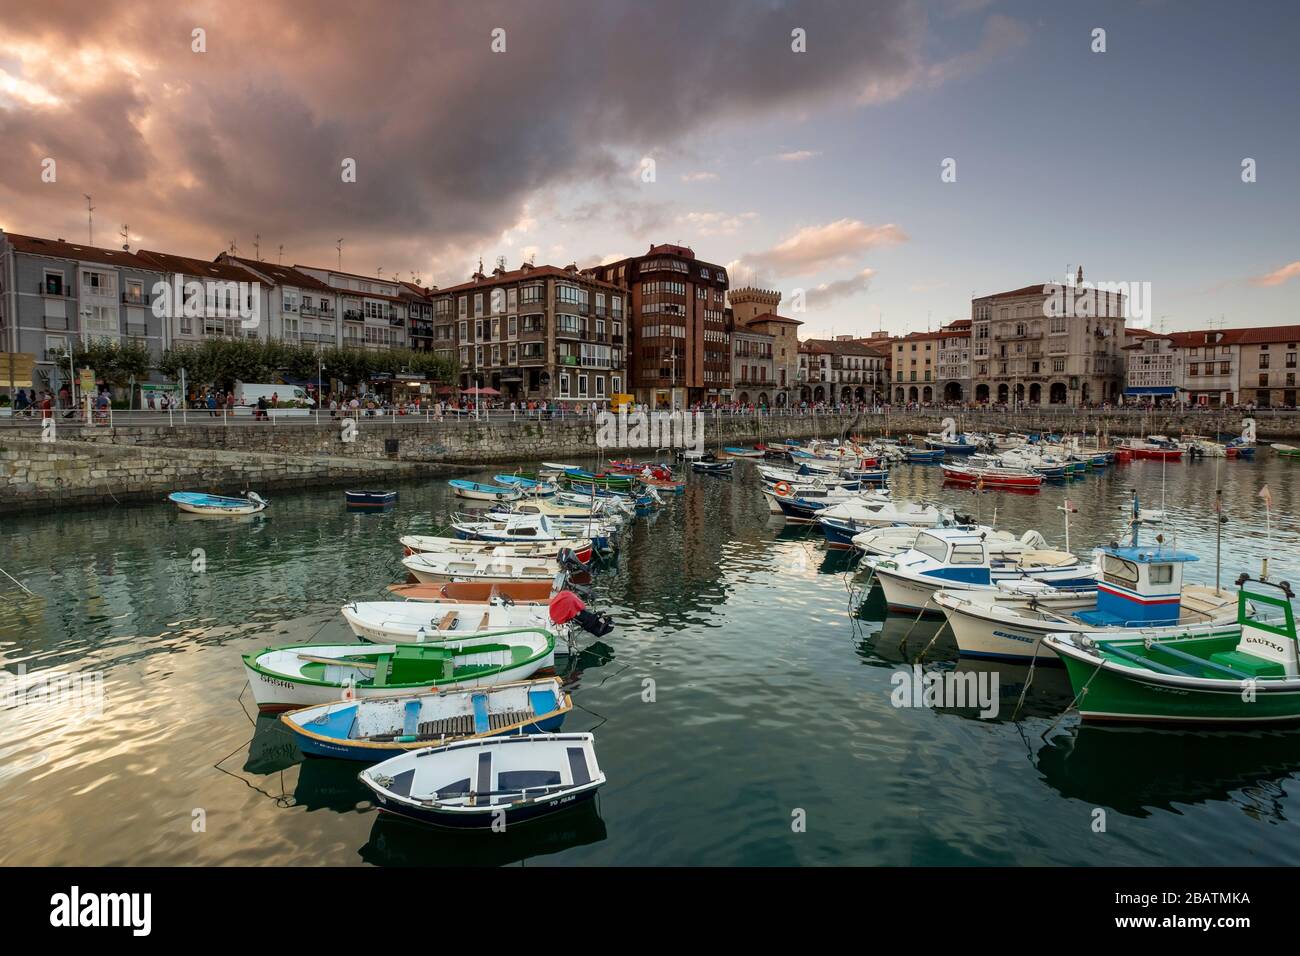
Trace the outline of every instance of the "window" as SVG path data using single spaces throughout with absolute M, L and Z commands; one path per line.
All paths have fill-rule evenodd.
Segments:
M 941 539 L 929 534 L 923 533 L 917 536 L 914 546 L 915 550 L 938 561 L 944 561 L 948 552 L 945 542 Z
M 465 318 L 467 315 L 467 296 L 460 296 L 458 299 L 458 314 L 460 318 Z
M 474 297 L 474 313 L 475 317 L 479 317 L 483 315 L 483 293 L 477 293 Z
M 1149 566 L 1150 578 L 1151 584 L 1168 584 L 1172 583 L 1173 577 L 1173 566 L 1170 564 L 1154 564 Z
M 602 375 L 595 378 L 595 393 L 596 397 L 603 398 L 605 395 L 605 381 Z
M 1112 554 L 1105 554 L 1103 565 L 1103 573 L 1106 580 L 1123 585 L 1135 584 L 1138 579 L 1138 570 L 1136 564 Z
M 544 286 L 540 283 L 523 286 L 520 290 L 520 303 L 538 303 L 544 300 Z
M 561 373 L 559 377 L 560 383 L 559 382 L 560 396 L 563 397 L 569 397 L 569 375 L 566 373 Z

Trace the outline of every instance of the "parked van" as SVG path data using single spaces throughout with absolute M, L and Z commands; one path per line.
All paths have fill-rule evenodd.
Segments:
M 269 384 L 236 382 L 234 388 L 236 404 L 242 406 L 255 406 L 260 398 L 265 398 L 269 404 L 273 395 L 277 395 L 280 403 L 300 402 L 313 407 L 316 402 L 304 388 L 285 384 Z

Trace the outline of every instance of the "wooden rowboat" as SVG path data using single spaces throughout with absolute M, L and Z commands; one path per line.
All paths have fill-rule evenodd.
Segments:
M 505 583 L 478 581 L 464 581 L 439 584 L 391 584 L 388 589 L 397 598 L 412 601 L 435 603 L 494 604 L 511 602 L 517 604 L 547 604 L 555 591 L 554 582 L 522 581 Z

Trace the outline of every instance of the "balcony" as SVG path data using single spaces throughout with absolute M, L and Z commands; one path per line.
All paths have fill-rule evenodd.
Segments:
M 45 296 L 64 298 L 71 298 L 73 294 L 70 287 L 64 287 L 60 285 L 52 285 L 41 281 L 38 285 L 38 294 Z
M 129 292 L 123 292 L 121 295 L 121 303 L 130 306 L 145 306 L 149 304 L 148 299 L 143 293 L 137 294 Z
M 359 310 L 345 310 L 343 317 L 345 321 L 360 322 L 364 322 L 364 316 Z

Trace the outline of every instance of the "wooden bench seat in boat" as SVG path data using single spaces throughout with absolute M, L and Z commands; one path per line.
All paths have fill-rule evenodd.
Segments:
M 1076 556 L 1067 552 L 1051 550 L 1029 550 L 1020 554 L 1016 563 L 1021 567 L 1030 566 L 1039 566 L 1058 567 L 1077 563 L 1078 560 Z
M 448 630 L 455 626 L 458 616 L 458 612 L 453 611 L 446 613 L 437 626 L 438 631 Z
M 469 714 L 463 714 L 419 723 L 418 732 L 420 736 L 467 736 L 475 733 L 473 716 Z

